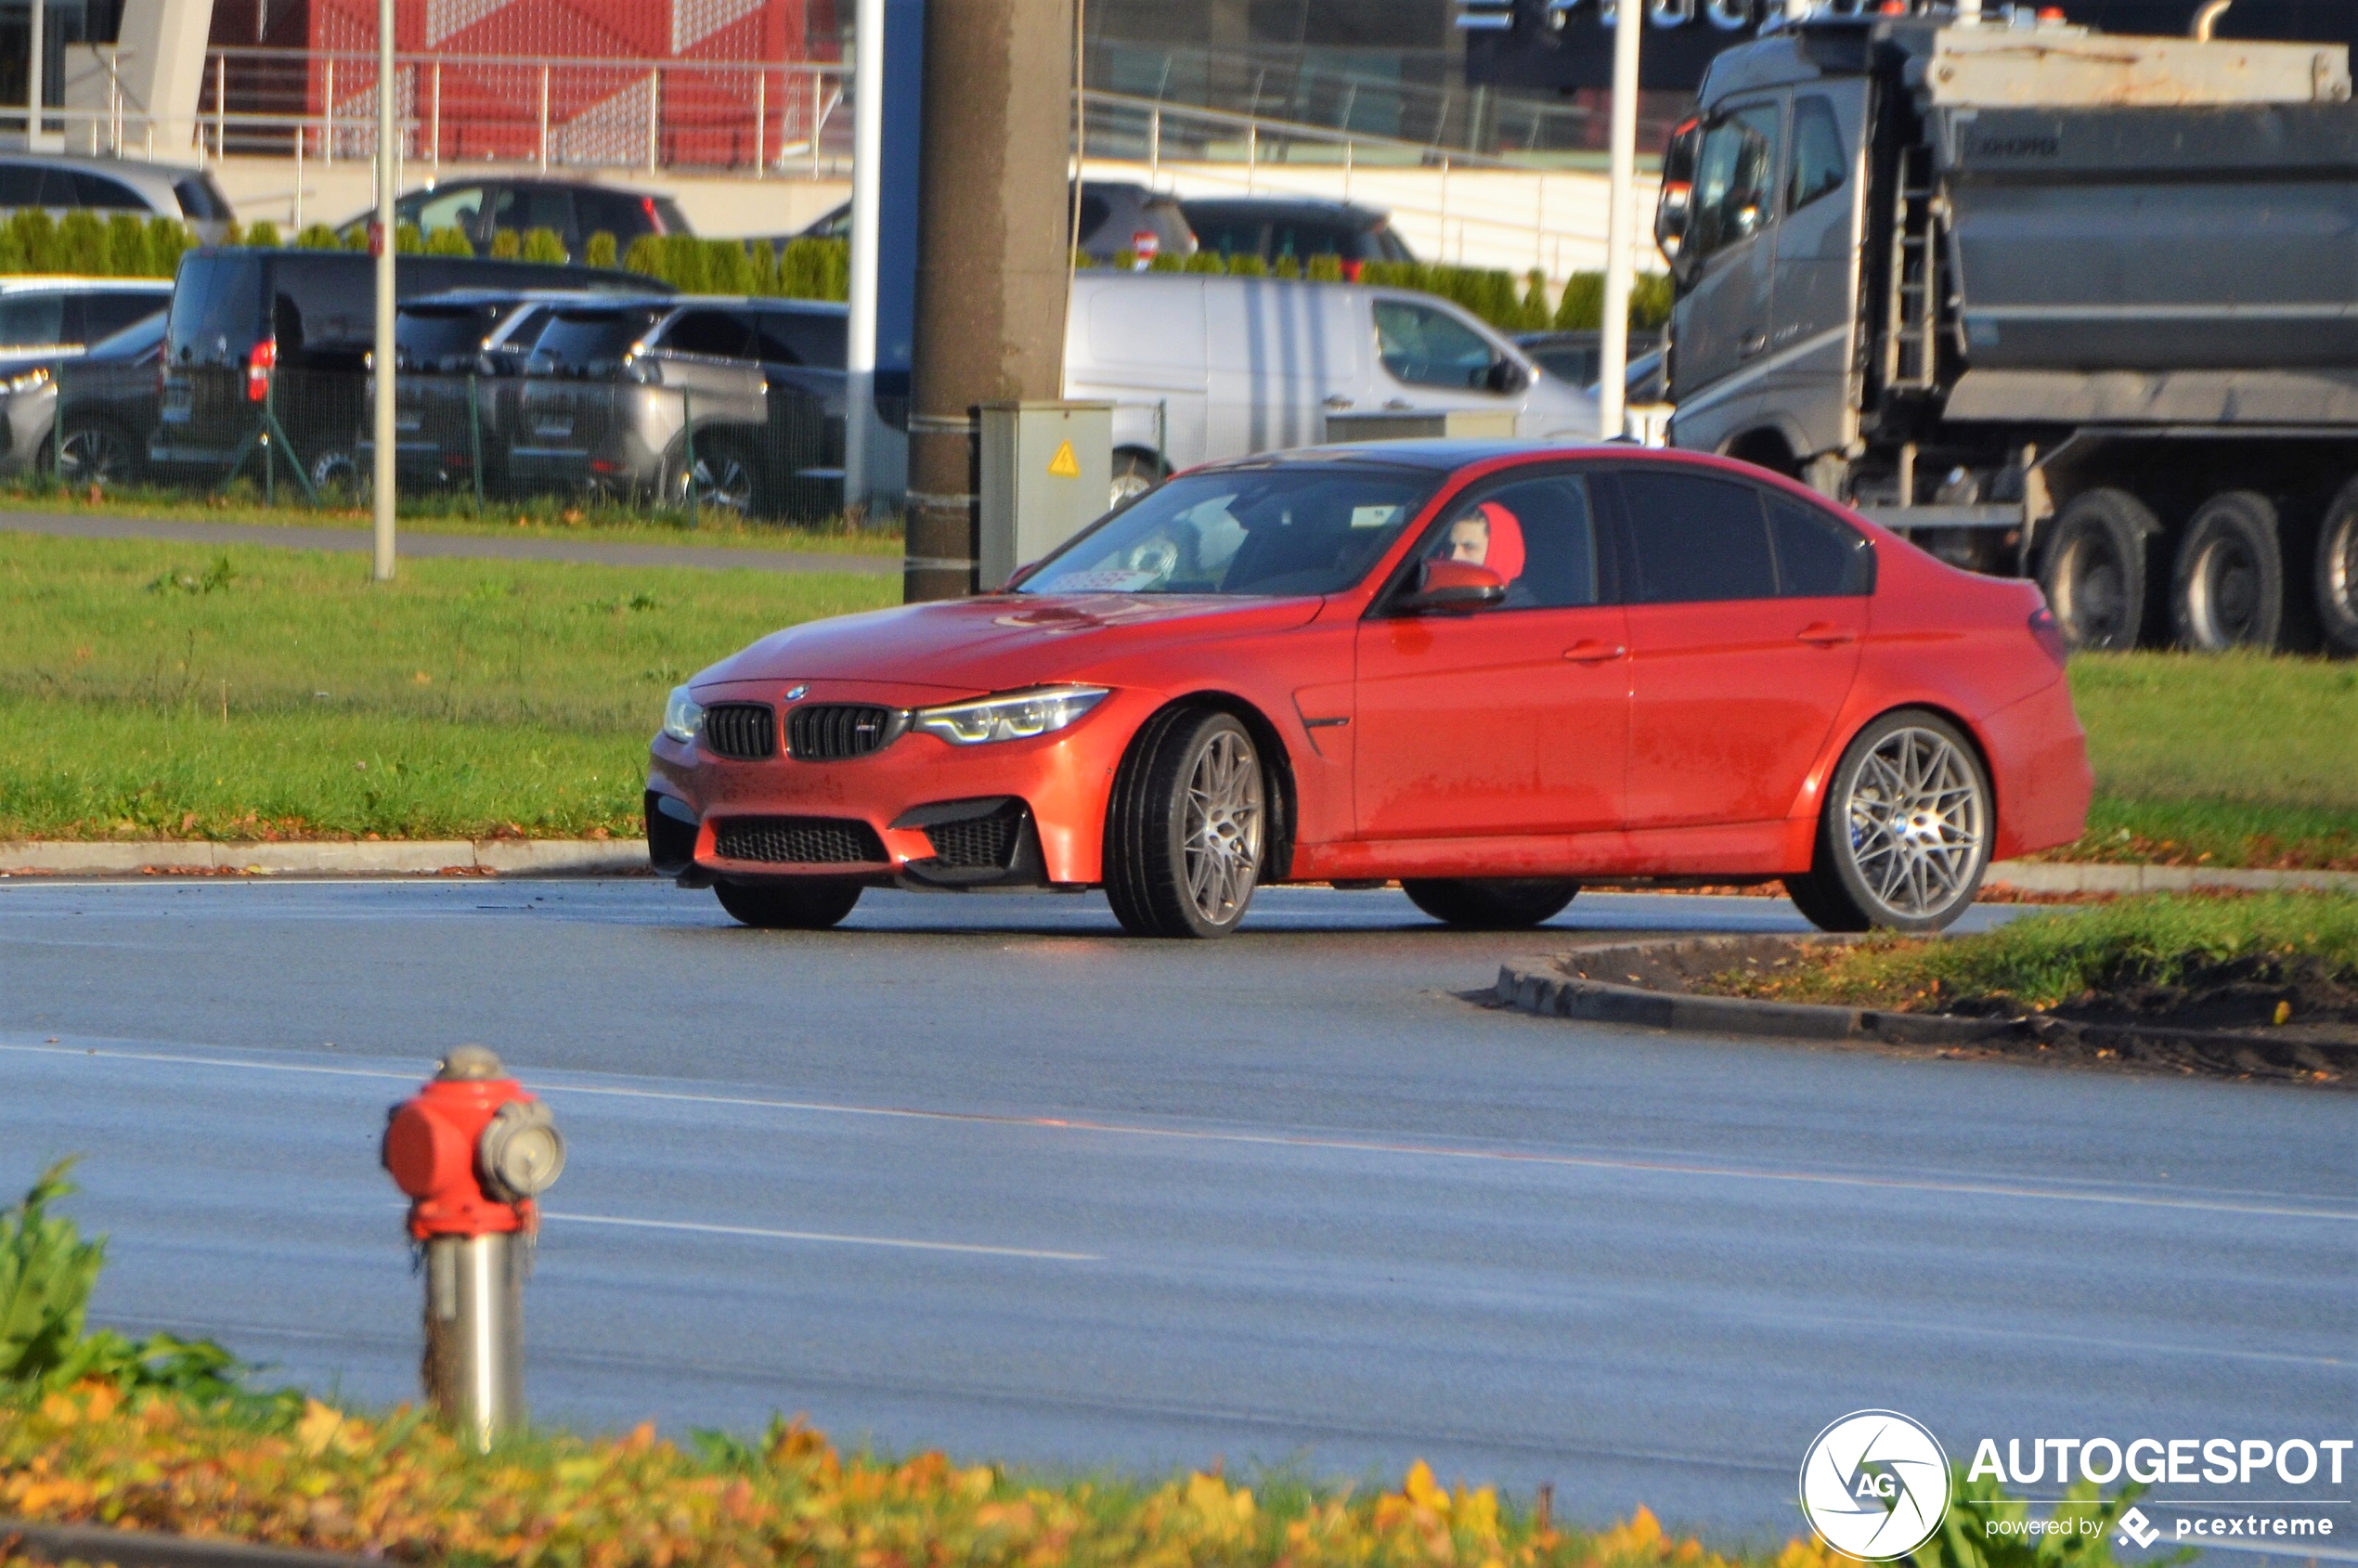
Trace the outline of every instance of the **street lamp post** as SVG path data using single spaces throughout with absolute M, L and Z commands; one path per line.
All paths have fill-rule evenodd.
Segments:
M 1640 0 L 1618 0 L 1615 16 L 1613 80 L 1611 107 L 1609 215 L 1598 396 L 1600 440 L 1620 437 L 1625 428 L 1628 303 L 1634 279 L 1630 250 L 1634 225 L 1635 159 L 1640 32 L 1644 20 Z
M 372 511 L 374 533 L 373 579 L 389 582 L 395 575 L 395 322 L 396 84 L 395 76 L 395 0 L 379 0 L 375 305 L 373 367 L 373 439 Z

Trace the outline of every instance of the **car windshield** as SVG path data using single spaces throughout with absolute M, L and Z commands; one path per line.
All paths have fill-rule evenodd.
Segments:
M 1341 591 L 1362 577 L 1412 519 L 1441 481 L 1437 473 L 1403 468 L 1320 465 L 1206 473 L 1180 477 L 1145 495 L 1047 560 L 1017 590 L 1027 594 L 1125 593 L 1132 594 L 1316 595 Z

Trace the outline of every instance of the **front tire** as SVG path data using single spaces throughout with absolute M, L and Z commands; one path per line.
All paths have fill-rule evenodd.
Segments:
M 1118 920 L 1132 935 L 1206 939 L 1226 936 L 1241 922 L 1258 883 L 1266 853 L 1270 788 L 1252 736 L 1241 722 L 1226 712 L 1182 711 L 1151 719 L 1122 769 L 1108 809 L 1105 888 Z
M 713 889 L 723 909 L 739 923 L 758 929 L 823 930 L 838 925 L 854 908 L 863 889 L 859 883 L 820 878 L 757 884 L 717 882 Z
M 1988 865 L 1993 822 L 1990 785 L 1975 748 L 1954 724 L 1923 710 L 1899 710 L 1870 723 L 1848 745 L 1828 786 L 1811 872 L 1784 881 L 1796 907 L 1821 930 L 1851 932 L 1877 928 L 1923 933 L 1942 930 L 1971 906 Z
M 1446 925 L 1462 929 L 1499 931 L 1527 929 L 1540 926 L 1568 906 L 1579 890 L 1580 883 L 1569 880 L 1533 878 L 1529 879 L 1403 879 L 1403 890 L 1419 910 Z
M 58 443 L 56 457 L 59 482 L 69 486 L 98 485 L 103 487 L 130 483 L 137 477 L 137 445 L 122 428 L 102 420 L 71 425 Z

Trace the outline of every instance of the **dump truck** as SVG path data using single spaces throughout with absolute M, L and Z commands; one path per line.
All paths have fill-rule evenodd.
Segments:
M 2319 648 L 2358 654 L 2358 123 L 2346 45 L 2106 35 L 2025 6 L 1797 4 L 1781 25 L 1718 56 L 1666 151 L 1655 232 L 1677 282 L 1668 351 L 1671 445 L 1728 453 L 1801 478 L 1956 564 L 2041 580 L 2058 625 L 2077 647 Z

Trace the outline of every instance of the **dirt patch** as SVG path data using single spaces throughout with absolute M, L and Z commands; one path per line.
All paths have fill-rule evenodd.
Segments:
M 2195 966 L 2174 983 L 2134 982 L 2083 993 L 2047 1009 L 2026 1010 L 2016 999 L 2002 996 L 1892 998 L 1884 1016 L 1989 1020 L 1997 1028 L 1970 1043 L 1912 1044 L 1885 1036 L 1872 1047 L 1916 1056 L 2021 1060 L 2358 1089 L 2358 986 L 2316 958 L 2258 956 Z M 1722 979 L 1733 970 L 1765 975 L 1824 959 L 1828 948 L 1855 939 L 1764 936 L 1621 943 L 1575 950 L 1553 961 L 1563 976 L 1672 995 L 1728 997 L 1742 994 Z

